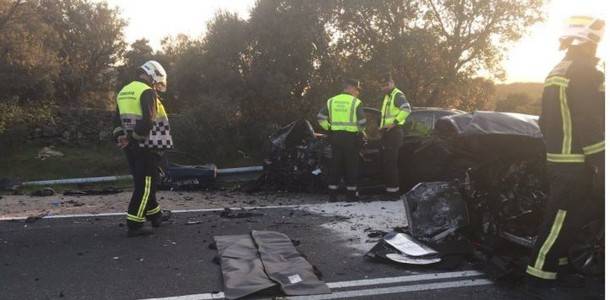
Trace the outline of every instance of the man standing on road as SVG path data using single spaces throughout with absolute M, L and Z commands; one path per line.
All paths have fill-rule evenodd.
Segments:
M 380 129 L 382 133 L 382 154 L 383 175 L 385 187 L 385 192 L 387 200 L 397 200 L 399 197 L 398 158 L 399 154 L 399 149 L 402 144 L 403 138 L 402 126 L 412 110 L 403 92 L 396 88 L 395 84 L 390 74 L 388 74 L 382 78 L 382 89 L 384 96 L 381 112 Z
M 356 80 L 348 79 L 343 82 L 343 92 L 327 100 L 326 105 L 322 108 L 317 117 L 319 123 L 322 128 L 330 132 L 329 138 L 332 149 L 332 159 L 328 178 L 329 200 L 333 202 L 337 201 L 339 185 L 341 178 L 344 179 L 348 196 L 348 201 L 358 201 L 358 193 L 357 184 L 359 172 L 359 158 L 361 135 L 364 129 L 366 122 L 361 100 L 357 98 L 360 93 L 360 83 Z
M 604 136 L 604 74 L 596 69 L 596 50 L 604 29 L 604 21 L 588 17 L 571 17 L 568 22 L 568 27 L 560 39 L 560 50 L 566 50 L 565 57 L 550 73 L 546 79 L 542 102 L 542 112 L 539 123 L 546 144 L 547 170 L 550 186 L 550 191 L 545 210 L 544 217 L 533 252 L 526 270 L 527 276 L 526 287 L 535 293 L 548 293 L 553 286 L 572 287 L 584 285 L 584 277 L 569 273 L 568 251 L 578 236 L 579 230 L 587 221 L 582 213 L 575 212 L 580 208 L 593 209 L 595 205 L 603 206 L 599 203 L 593 203 L 592 199 L 600 200 L 591 192 L 599 185 L 603 186 L 605 141 Z
M 170 217 L 162 212 L 156 198 L 156 188 L 159 172 L 158 167 L 163 151 L 171 149 L 173 145 L 168 118 L 163 105 L 157 94 L 159 92 L 165 92 L 167 84 L 167 76 L 163 67 L 157 61 L 148 61 L 138 69 L 137 79 L 123 87 L 117 97 L 117 114 L 114 121 L 115 127 L 113 134 L 119 147 L 123 149 L 126 154 L 130 170 L 133 177 L 134 188 L 127 212 L 127 220 L 128 236 L 131 237 L 151 234 L 152 230 L 143 226 L 146 220 L 150 220 L 153 227 L 159 227 L 163 221 Z

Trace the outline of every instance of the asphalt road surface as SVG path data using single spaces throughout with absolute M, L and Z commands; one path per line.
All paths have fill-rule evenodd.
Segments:
M 134 238 L 125 238 L 124 216 L 114 214 L 94 216 L 70 216 L 46 218 L 27 224 L 22 220 L 0 221 L 0 299 L 151 299 L 166 298 L 183 300 L 188 299 L 223 299 L 221 269 L 213 260 L 217 253 L 210 245 L 215 235 L 243 234 L 253 230 L 270 230 L 283 232 L 298 243 L 298 248 L 323 274 L 323 279 L 332 288 L 333 294 L 304 297 L 288 297 L 284 299 L 527 299 L 517 289 L 490 280 L 483 274 L 466 265 L 451 269 L 427 268 L 412 268 L 375 262 L 363 258 L 363 254 L 374 245 L 364 231 L 370 228 L 384 230 L 404 224 L 404 213 L 399 202 L 381 202 L 372 204 L 333 204 L 311 207 L 260 208 L 249 212 L 254 214 L 247 218 L 223 218 L 217 210 L 187 211 L 174 213 L 171 224 L 158 229 L 153 236 Z M 603 299 L 603 283 L 596 282 L 574 294 L 575 299 Z M 269 292 L 249 299 L 266 299 L 278 296 Z M 201 221 L 197 224 L 186 225 L 190 221 Z

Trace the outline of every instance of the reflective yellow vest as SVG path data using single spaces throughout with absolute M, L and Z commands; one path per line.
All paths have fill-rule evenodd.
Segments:
M 170 149 L 174 146 L 170 132 L 169 120 L 163 105 L 159 99 L 155 99 L 156 111 L 156 115 L 152 116 L 153 126 L 147 137 L 139 137 L 134 131 L 137 120 L 141 120 L 143 117 L 141 106 L 141 95 L 152 87 L 144 83 L 138 81 L 134 81 L 122 88 L 117 97 L 117 104 L 123 129 L 128 133 L 132 134 L 132 136 L 140 141 L 138 146 L 142 147 L 156 149 Z
M 408 117 L 409 113 L 404 111 L 397 107 L 394 103 L 397 95 L 400 94 L 405 94 L 395 87 L 389 95 L 385 94 L 382 106 L 381 113 L 380 128 L 386 127 L 394 123 L 395 119 L 399 125 L 403 125 Z
M 329 99 L 327 103 L 329 114 L 330 131 L 344 131 L 356 133 L 360 131 L 358 123 L 357 113 L 357 109 L 361 102 L 358 98 L 348 94 L 340 94 Z

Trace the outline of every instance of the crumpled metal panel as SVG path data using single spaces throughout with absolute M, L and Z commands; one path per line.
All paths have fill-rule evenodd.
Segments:
M 466 205 L 456 184 L 448 182 L 425 182 L 417 185 L 403 197 L 410 233 L 415 239 L 426 241 L 435 241 L 443 239 L 443 238 L 468 224 L 468 214 Z
M 252 231 L 252 237 L 258 249 L 259 254 L 266 272 L 271 279 L 280 284 L 283 291 L 288 295 L 303 295 L 326 294 L 331 292 L 328 286 L 322 281 L 317 278 L 311 265 L 296 249 L 292 243 L 289 237 L 282 233 L 270 231 Z
M 538 116 L 516 113 L 486 111 L 477 111 L 472 113 L 444 117 L 437 121 L 436 126 L 437 130 L 447 133 L 452 133 L 461 136 L 501 135 L 522 136 L 539 139 L 543 137 L 538 124 Z
M 228 236 L 216 236 L 214 237 L 220 257 L 221 266 L 224 284 L 224 294 L 227 299 L 237 299 L 277 285 L 267 275 L 264 270 L 263 264 L 258 255 L 258 251 L 250 235 L 230 235 Z

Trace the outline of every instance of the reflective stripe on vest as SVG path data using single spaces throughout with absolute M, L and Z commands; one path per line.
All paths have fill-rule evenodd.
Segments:
M 391 125 L 395 121 L 396 117 L 401 111 L 401 109 L 395 106 L 395 99 L 398 94 L 403 94 L 398 88 L 394 88 L 390 94 L 384 96 L 384 100 L 382 106 L 381 114 L 380 127 L 381 128 Z M 397 124 L 402 125 L 406 122 L 403 120 Z
M 336 131 L 359 132 L 359 127 L 357 117 L 357 108 L 361 102 L 358 98 L 347 94 L 340 94 L 328 100 L 327 103 L 329 114 L 330 131 Z

